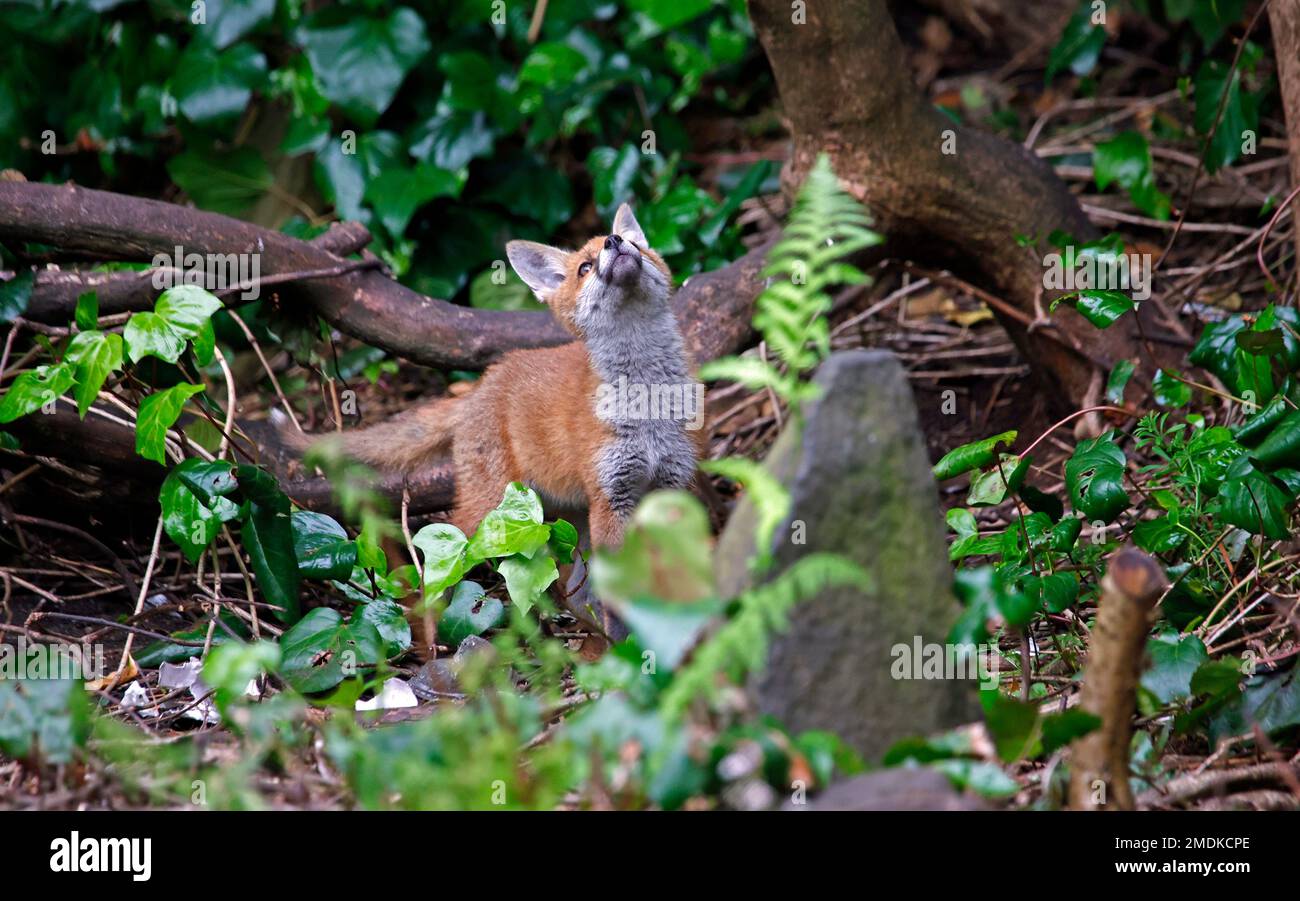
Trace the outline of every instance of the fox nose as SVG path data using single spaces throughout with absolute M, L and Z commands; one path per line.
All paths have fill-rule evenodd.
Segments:
M 604 246 L 605 248 L 617 251 L 622 243 L 622 239 L 616 234 L 611 234 L 604 240 Z

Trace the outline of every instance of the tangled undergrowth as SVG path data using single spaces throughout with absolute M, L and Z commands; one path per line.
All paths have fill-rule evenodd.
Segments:
M 76 328 L 52 332 L 0 364 L 32 378 L 6 392 L 5 405 L 86 404 L 106 385 L 125 420 L 143 421 L 141 452 L 177 465 L 165 491 L 201 535 L 172 523 L 132 555 L 94 557 L 85 538 L 35 539 L 47 526 L 27 512 L 23 565 L 5 567 L 6 632 L 53 640 L 114 642 L 115 678 L 90 690 L 58 680 L 2 691 L 0 787 L 15 805 L 410 806 L 768 806 L 795 780 L 814 788 L 861 765 L 829 734 L 792 735 L 754 718 L 731 678 L 718 689 L 708 675 L 761 664 L 671 639 L 739 620 L 746 603 L 710 601 L 702 581 L 708 527 L 689 499 L 663 496 L 641 511 L 626 553 L 601 565 L 613 585 L 643 576 L 649 546 L 674 556 L 681 579 L 657 590 L 700 601 L 691 618 L 627 593 L 624 615 L 656 653 L 652 673 L 637 638 L 592 663 L 590 628 L 552 604 L 548 588 L 572 538 L 565 524 L 545 521 L 527 490 L 514 489 L 497 513 L 509 540 L 453 535 L 437 523 L 408 530 L 339 461 L 321 460 L 340 491 L 341 521 L 294 511 L 287 531 L 269 523 L 289 501 L 254 471 L 215 467 L 230 399 L 219 347 L 251 346 L 222 311 L 211 339 L 204 298 L 180 291 L 134 327 L 79 304 Z M 955 275 L 888 260 L 826 307 L 825 349 L 875 345 L 896 349 L 912 375 L 940 477 L 965 614 L 950 636 L 955 643 L 990 643 L 1005 666 L 999 691 L 985 694 L 982 726 L 901 743 L 882 762 L 936 765 L 959 784 L 1016 807 L 1061 804 L 1069 741 L 1095 725 L 1074 711 L 1107 555 L 1129 542 L 1158 558 L 1170 579 L 1146 651 L 1132 766 L 1141 806 L 1296 807 L 1300 557 L 1293 539 L 1300 473 L 1300 341 L 1285 143 L 1270 68 L 1234 4 L 1187 6 L 1179 30 L 1180 72 L 1144 62 L 1143 49 L 1078 17 L 1049 56 L 1050 83 L 1009 73 L 932 79 L 925 87 L 952 115 L 1023 141 L 1073 184 L 1094 223 L 1121 230 L 1092 243 L 1050 236 L 1069 264 L 1118 269 L 1129 252 L 1154 260 L 1151 298 L 1163 327 L 1149 345 L 1174 359 L 1147 379 L 1145 358 L 1114 367 L 1090 407 L 1056 420 L 974 288 Z M 285 330 L 270 317 L 250 323 L 249 339 L 273 346 L 317 344 L 308 368 L 274 359 L 289 404 L 329 410 L 347 379 L 414 396 L 429 381 L 368 348 Z M 783 422 L 787 407 L 771 391 L 792 373 L 781 357 L 770 379 L 712 390 L 713 457 L 760 456 Z M 416 640 L 395 604 L 431 582 L 446 592 L 435 617 L 444 662 L 403 658 L 398 649 Z M 1085 288 L 1069 301 L 1100 328 L 1132 328 L 1136 303 L 1128 293 Z M 749 608 L 777 613 L 793 602 L 806 578 L 854 577 L 830 560 Z M 418 706 L 352 715 L 396 678 L 409 683 Z M 138 383 L 127 373 L 151 349 L 186 378 Z M 763 492 L 762 472 L 738 464 L 716 470 Z M 307 616 L 282 620 L 295 578 L 301 579 Z M 950 37 L 917 53 L 961 58 Z M 422 568 L 388 563 L 409 542 Z M 121 581 L 131 588 L 134 615 L 120 617 Z M 180 662 L 205 654 L 201 683 Z M 277 575 L 276 559 L 293 561 L 297 577 Z M 1248 150 L 1223 123 L 1253 134 Z M 777 200 L 746 204 L 769 217 Z M 172 429 L 185 402 L 196 415 Z M 133 679 L 143 694 L 124 704 Z

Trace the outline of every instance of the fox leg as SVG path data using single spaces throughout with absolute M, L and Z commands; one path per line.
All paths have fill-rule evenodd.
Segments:
M 479 524 L 500 502 L 500 494 L 494 494 L 490 491 L 484 491 L 481 484 L 463 492 L 457 486 L 456 501 L 450 519 L 451 523 L 468 537 L 473 535 Z
M 589 503 L 589 519 L 592 548 L 603 547 L 616 548 L 622 543 L 624 527 L 624 517 L 615 511 L 608 500 L 601 491 L 595 491 Z

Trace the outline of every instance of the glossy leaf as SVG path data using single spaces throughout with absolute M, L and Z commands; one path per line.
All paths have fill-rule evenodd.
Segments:
M 74 384 L 75 379 L 73 365 L 66 363 L 43 365 L 22 373 L 10 384 L 0 403 L 0 423 L 7 423 L 38 410 L 47 404 L 51 405 Z
M 1129 505 L 1129 498 L 1123 486 L 1125 460 L 1124 453 L 1113 441 L 1113 433 L 1107 433 L 1078 445 L 1065 467 L 1066 482 L 1074 507 L 1088 518 L 1110 522 Z
M 350 539 L 343 527 L 330 517 L 319 513 L 307 511 L 293 511 L 291 518 L 294 548 L 299 571 L 303 578 L 326 580 L 347 580 L 357 563 L 357 548 L 355 542 Z
M 505 619 L 505 608 L 501 601 L 486 594 L 480 584 L 470 581 L 465 581 L 456 586 L 450 602 L 438 622 L 439 641 L 456 648 L 464 638 L 473 635 L 481 635 L 488 630 L 501 624 Z
M 241 531 L 241 538 L 259 589 L 268 603 L 276 606 L 275 616 L 283 622 L 292 624 L 300 619 L 299 592 L 301 576 L 296 558 L 292 522 L 286 498 L 283 504 L 268 504 L 252 502 Z
M 997 446 L 1002 443 L 1008 447 L 1017 439 L 1018 431 L 1010 430 L 991 437 L 963 445 L 946 453 L 933 467 L 933 473 L 936 480 L 941 481 L 987 466 L 993 462 Z
M 204 386 L 184 383 L 150 394 L 141 401 L 136 422 L 136 452 L 143 457 L 161 464 L 165 462 L 165 440 L 167 432 L 176 422 L 185 404 L 189 398 L 204 390 Z

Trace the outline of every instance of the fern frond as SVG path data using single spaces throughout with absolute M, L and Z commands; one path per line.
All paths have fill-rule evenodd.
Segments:
M 762 274 L 771 282 L 756 301 L 753 323 L 778 361 L 791 373 L 792 382 L 784 386 L 770 385 L 787 405 L 798 407 L 800 392 L 789 390 L 830 354 L 829 329 L 826 319 L 834 303 L 828 289 L 836 285 L 865 283 L 868 277 L 843 258 L 881 240 L 870 228 L 870 220 L 865 210 L 842 190 L 826 156 L 820 156 L 803 184 L 781 239 L 770 252 Z
M 777 527 L 789 514 L 791 507 L 791 497 L 785 486 L 762 465 L 752 460 L 740 456 L 700 462 L 700 468 L 706 472 L 721 475 L 741 485 L 746 491 L 757 513 L 756 542 L 759 554 L 763 556 L 770 554 L 773 536 Z

